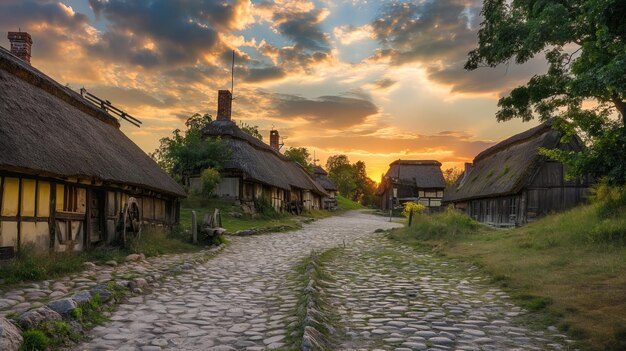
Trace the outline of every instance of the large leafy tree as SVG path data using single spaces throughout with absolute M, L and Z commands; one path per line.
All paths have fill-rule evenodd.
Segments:
M 513 89 L 509 95 L 500 99 L 498 105 L 500 109 L 496 116 L 499 121 L 521 118 L 526 121 L 536 118 L 553 121 L 553 126 L 566 132 L 566 137 L 580 136 L 588 147 L 582 152 L 543 150 L 545 154 L 566 164 L 572 175 L 577 176 L 589 174 L 599 177 L 607 177 L 610 182 L 616 184 L 626 184 L 626 20 L 626 1 L 620 0 L 485 0 L 482 12 L 484 20 L 479 31 L 479 47 L 471 51 L 465 67 L 471 70 L 481 67 L 493 67 L 514 60 L 519 65 L 542 53 L 548 62 L 548 68 L 546 74 L 533 76 L 526 85 Z
M 186 177 L 200 174 L 202 170 L 209 168 L 220 169 L 229 156 L 229 150 L 226 144 L 220 140 L 204 139 L 201 132 L 212 120 L 211 116 L 207 114 L 201 115 L 197 113 L 187 119 L 185 125 L 187 129 L 184 131 L 177 129 L 173 131 L 172 136 L 160 139 L 160 145 L 150 156 L 167 172 L 176 180 L 182 183 Z
M 327 160 L 326 167 L 329 174 L 329 178 L 334 182 L 337 187 L 340 194 L 354 201 L 360 202 L 364 205 L 373 205 L 377 203 L 375 195 L 376 183 L 366 175 L 366 164 L 362 161 L 358 161 L 352 165 L 346 155 L 332 155 Z
M 311 165 L 311 155 L 307 148 L 303 147 L 291 147 L 285 151 L 284 154 L 287 158 L 301 165 L 308 171 L 313 174 L 313 168 Z

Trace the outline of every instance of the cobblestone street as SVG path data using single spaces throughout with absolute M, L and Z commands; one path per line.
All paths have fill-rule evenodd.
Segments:
M 563 334 L 548 336 L 542 332 L 532 332 L 515 324 L 514 318 L 525 312 L 511 304 L 504 292 L 487 285 L 487 279 L 472 269 L 463 269 L 440 258 L 418 253 L 412 249 L 378 235 L 371 235 L 356 240 L 340 251 L 325 267 L 335 281 L 327 291 L 342 320 L 347 336 L 339 350 L 370 350 L 374 349 L 404 351 L 415 350 L 545 350 L 562 349 Z
M 284 348 L 289 324 L 297 320 L 292 311 L 297 301 L 299 288 L 289 277 L 295 265 L 313 249 L 319 250 L 346 245 L 325 266 L 336 280 L 328 290 L 334 309 L 338 311 L 347 334 L 337 350 L 446 350 L 561 349 L 561 339 L 528 330 L 515 324 L 514 318 L 524 312 L 509 302 L 505 293 L 487 285 L 486 280 L 475 271 L 461 268 L 435 257 L 418 253 L 409 248 L 390 241 L 373 230 L 398 226 L 383 218 L 359 213 L 350 213 L 342 216 L 323 219 L 294 232 L 233 238 L 231 244 L 219 255 L 185 274 L 167 277 L 151 294 L 131 298 L 112 315 L 110 322 L 91 331 L 92 340 L 73 349 L 78 350 L 157 350 L 166 349 L 189 350 L 260 350 Z
M 93 341 L 77 346 L 75 350 L 155 350 L 166 349 L 189 350 L 263 350 L 283 347 L 288 324 L 296 319 L 290 314 L 296 302 L 297 288 L 287 279 L 295 264 L 313 249 L 321 250 L 350 242 L 370 234 L 377 228 L 391 228 L 399 224 L 387 222 L 381 217 L 357 213 L 351 213 L 342 216 L 327 218 L 307 225 L 299 231 L 258 236 L 232 238 L 232 242 L 222 253 L 186 274 L 167 278 L 152 294 L 131 298 L 128 304 L 121 305 L 107 325 L 95 328 L 91 333 Z

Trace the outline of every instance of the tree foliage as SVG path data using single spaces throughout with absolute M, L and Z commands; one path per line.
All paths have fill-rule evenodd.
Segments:
M 205 168 L 201 173 L 200 178 L 202 186 L 201 190 L 202 194 L 208 196 L 212 195 L 220 181 L 221 181 L 221 177 L 219 171 L 215 169 L 211 168 Z
M 376 205 L 378 201 L 375 195 L 376 187 L 376 183 L 367 176 L 365 163 L 362 161 L 358 161 L 354 164 L 350 163 L 347 155 L 334 155 L 329 157 L 326 164 L 326 168 L 329 174 L 329 178 L 335 183 L 340 194 L 347 198 L 360 203 L 366 206 L 371 206 Z
M 519 117 L 525 121 L 537 118 L 543 121 L 553 119 L 553 127 L 563 130 L 567 139 L 579 135 L 588 147 L 581 152 L 543 150 L 546 155 L 565 163 L 573 176 L 582 176 L 588 174 L 607 177 L 610 182 L 616 184 L 626 183 L 626 87 L 626 12 L 626 2 L 622 0 L 557 0 L 553 1 L 533 0 L 485 0 L 482 12 L 484 20 L 479 31 L 479 47 L 471 51 L 465 67 L 471 70 L 481 67 L 493 67 L 513 60 L 518 64 L 524 63 L 542 52 L 549 64 L 546 74 L 533 76 L 526 84 L 512 90 L 510 94 L 500 99 L 498 105 L 500 109 L 495 117 L 501 122 Z
M 452 168 L 448 168 L 443 171 L 443 176 L 447 187 L 453 184 L 454 184 L 463 173 L 463 170 L 462 170 L 458 168 L 454 167 Z
M 259 127 L 256 125 L 253 126 L 246 123 L 242 121 L 241 120 L 238 124 L 239 128 L 244 132 L 262 141 L 263 137 L 261 133 L 260 133 L 258 129 Z
M 201 171 L 208 168 L 220 169 L 223 163 L 227 161 L 230 155 L 227 145 L 220 140 L 204 139 L 201 132 L 212 120 L 211 116 L 207 114 L 201 115 L 197 113 L 188 118 L 185 124 L 187 128 L 183 133 L 180 129 L 173 130 L 172 136 L 160 139 L 160 145 L 150 156 L 171 176 L 180 183 L 184 182 L 186 177 L 200 174 Z
M 308 171 L 313 174 L 313 168 L 311 165 L 311 157 L 310 153 L 307 148 L 303 147 L 291 147 L 285 151 L 284 154 L 287 158 L 301 165 Z

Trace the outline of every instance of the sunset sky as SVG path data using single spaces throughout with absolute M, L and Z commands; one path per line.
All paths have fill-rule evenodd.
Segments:
M 9 47 L 6 32 L 21 29 L 33 37 L 32 64 L 56 80 L 77 90 L 83 87 L 144 121 L 140 129 L 124 123 L 123 131 L 148 153 L 156 149 L 159 139 L 184 126 L 185 119 L 195 112 L 216 114 L 217 89 L 230 89 L 231 50 L 236 50 L 236 58 L 233 118 L 259 127 L 267 143 L 272 126 L 286 137 L 285 146 L 306 146 L 324 163 L 329 155 L 344 153 L 353 161 L 364 160 L 370 176 L 377 182 L 391 161 L 398 159 L 437 159 L 446 167 L 459 166 L 493 143 L 535 125 L 517 121 L 498 123 L 495 119 L 498 98 L 536 74 L 545 71 L 545 63 L 537 59 L 523 66 L 511 65 L 466 73 L 463 68 L 467 53 L 477 45 L 481 1 L 444 0 L 422 1 L 276 1 L 124 0 L 1 0 L 0 5 L 0 46 Z

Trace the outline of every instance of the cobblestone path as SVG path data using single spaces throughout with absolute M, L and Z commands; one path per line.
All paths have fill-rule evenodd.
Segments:
M 167 277 L 162 284 L 150 294 L 131 298 L 112 315 L 110 322 L 91 331 L 92 340 L 73 349 L 78 350 L 159 350 L 163 349 L 220 351 L 237 350 L 260 350 L 281 348 L 286 335 L 288 325 L 296 319 L 291 312 L 296 303 L 297 288 L 287 279 L 296 263 L 313 249 L 320 250 L 351 242 L 368 235 L 378 228 L 390 228 L 399 224 L 386 222 L 384 218 L 360 213 L 351 213 L 317 221 L 295 232 L 233 238 L 231 244 L 219 255 L 183 275 Z
M 398 351 L 421 350 L 552 350 L 566 349 L 562 345 L 568 342 L 563 335 L 549 335 L 543 332 L 534 332 L 515 324 L 516 317 L 525 312 L 511 303 L 505 293 L 487 284 L 487 280 L 473 269 L 461 268 L 440 258 L 420 253 L 377 234 L 373 234 L 358 239 L 337 252 L 331 260 L 324 265 L 325 269 L 336 280 L 326 289 L 332 304 L 337 311 L 346 330 L 346 339 L 337 350 L 393 350 Z

